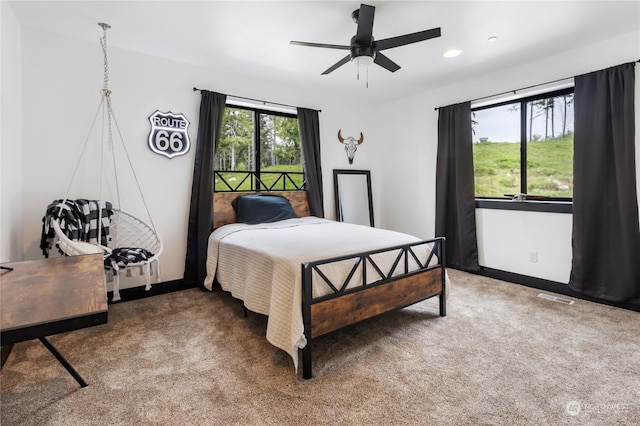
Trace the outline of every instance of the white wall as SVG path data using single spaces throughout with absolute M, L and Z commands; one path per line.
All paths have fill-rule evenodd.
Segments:
M 568 282 L 572 256 L 571 249 L 572 215 L 566 214 L 531 212 L 518 212 L 503 210 L 477 209 L 476 214 L 480 265 L 500 270 L 564 283 Z
M 333 197 L 332 168 L 348 168 L 345 152 L 336 135 L 338 127 L 347 135 L 365 132 L 365 142 L 358 150 L 353 167 L 371 169 L 375 180 L 377 162 L 375 152 L 380 139 L 375 137 L 369 107 L 351 105 L 340 100 L 333 101 L 293 87 L 278 87 L 269 83 L 109 47 L 110 88 L 114 112 L 156 227 L 164 242 L 164 251 L 161 257 L 162 281 L 181 279 L 183 275 L 187 228 L 200 97 L 191 87 L 323 110 L 320 115 L 321 148 L 327 217 L 333 217 Z M 47 206 L 52 200 L 67 196 L 67 187 L 100 100 L 99 92 L 102 87 L 102 55 L 98 42 L 92 43 L 30 29 L 22 30 L 24 127 L 23 144 L 25 162 L 23 167 L 24 255 L 26 259 L 43 258 L 39 248 L 41 219 Z M 170 159 L 155 154 L 146 146 L 150 127 L 148 118 L 156 109 L 185 114 L 191 123 L 189 130 L 193 146 L 187 155 Z M 68 198 L 98 198 L 99 181 L 97 153 L 89 152 L 79 168 Z M 122 208 L 145 220 L 147 216 L 132 177 L 118 170 Z M 122 288 L 141 285 L 142 277 L 135 277 L 122 283 Z M 91 148 L 99 144 L 101 135 L 98 130 L 90 140 Z M 126 164 L 123 156 L 118 156 L 119 163 Z M 102 198 L 114 200 L 114 195 Z
M 155 224 L 165 243 L 165 250 L 161 258 L 163 281 L 182 279 L 194 151 L 170 160 L 152 153 L 145 144 L 149 129 L 148 116 L 157 109 L 183 113 L 191 120 L 190 135 L 195 144 L 200 96 L 191 90 L 193 86 L 226 93 L 322 110 L 320 117 L 321 146 L 326 216 L 334 217 L 332 170 L 336 168 L 371 169 L 374 197 L 374 213 L 377 226 L 407 232 L 423 238 L 433 237 L 435 210 L 435 173 L 437 138 L 437 107 L 599 69 L 637 59 L 640 52 L 638 32 L 551 58 L 382 105 L 367 105 L 343 99 L 329 99 L 308 88 L 274 86 L 270 83 L 112 48 L 109 53 L 114 110 Z M 22 57 L 22 66 L 5 66 L 5 43 L 3 38 L 3 104 L 22 105 L 22 126 L 13 127 L 12 139 L 22 140 L 22 167 L 10 162 L 11 174 L 22 180 L 21 190 L 22 217 L 12 214 L 9 229 L 22 229 L 17 221 L 23 221 L 22 243 L 25 259 L 42 258 L 38 246 L 44 209 L 54 198 L 63 197 L 99 101 L 99 90 L 102 86 L 102 58 L 98 42 L 92 43 L 24 28 L 18 33 L 13 17 L 7 26 L 3 13 L 2 34 L 10 32 L 12 57 Z M 482 210 L 478 212 L 480 256 L 484 266 L 565 282 L 570 268 L 570 215 L 556 215 Z M 99 162 L 91 160 L 81 166 L 74 196 L 92 197 L 97 186 L 88 179 Z M 339 128 L 345 136 L 356 136 L 362 131 L 366 141 L 358 148 L 353 165 L 349 166 L 344 149 L 335 136 Z M 129 180 L 122 206 L 142 217 L 140 202 L 135 196 L 135 185 Z M 5 89 L 5 73 L 8 68 L 11 87 L 22 87 L 22 93 Z M 529 252 L 538 251 L 538 265 L 530 265 Z M 9 147 L 5 141 L 5 116 L 3 111 L 3 154 Z M 123 283 L 123 287 L 140 285 L 139 278 Z M 5 196 L 3 192 L 3 231 L 5 218 Z M 21 49 L 15 47 L 15 40 L 21 40 Z
M 385 105 L 379 111 L 379 135 L 384 140 L 383 149 L 377 154 L 384 162 L 383 176 L 379 178 L 379 185 L 373 190 L 380 201 L 382 209 L 378 223 L 380 227 L 408 233 L 425 239 L 434 237 L 435 209 L 435 177 L 437 142 L 437 114 L 434 110 L 434 104 L 429 94 L 415 96 Z
M 382 187 L 382 168 L 385 160 L 379 156 L 386 142 L 379 132 L 375 117 L 375 109 L 362 105 L 354 105 L 334 104 L 322 109 L 320 120 L 322 147 L 322 160 L 324 195 L 325 217 L 335 219 L 335 213 L 333 169 L 370 170 L 372 183 L 374 214 L 375 222 L 378 226 L 378 216 L 382 213 L 381 197 L 377 196 L 376 188 Z M 343 137 L 351 136 L 357 139 L 362 131 L 364 138 L 363 143 L 358 147 L 354 157 L 353 164 L 349 165 L 344 145 L 339 142 L 337 135 L 339 128 Z
M 379 155 L 386 160 L 379 194 L 382 198 L 381 226 L 404 231 L 425 238 L 433 237 L 435 219 L 435 171 L 437 144 L 437 112 L 435 108 L 585 73 L 640 59 L 640 32 L 631 33 L 548 58 L 425 93 L 382 106 L 378 122 L 394 123 L 379 130 L 385 139 L 396 143 L 387 144 Z M 484 266 L 564 283 L 568 282 L 571 263 L 571 215 L 479 209 L 477 215 L 480 264 Z M 640 132 L 636 132 L 636 157 L 640 158 Z M 532 250 L 538 253 L 538 263 L 529 262 Z M 636 108 L 640 108 L 640 90 L 636 90 Z M 640 180 L 640 161 L 637 161 L 638 175 Z M 636 126 L 640 130 L 640 120 Z
M 22 167 L 22 120 L 21 71 L 20 27 L 11 7 L 4 0 L 0 5 L 0 18 L 1 22 L 0 37 L 0 91 L 2 95 L 0 107 L 0 262 L 15 261 L 22 260 Z

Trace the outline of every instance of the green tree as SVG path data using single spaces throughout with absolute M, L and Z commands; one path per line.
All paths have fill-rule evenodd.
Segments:
M 568 108 L 573 102 L 573 93 L 569 94 L 562 97 L 563 101 L 562 104 L 563 108 L 562 115 L 562 136 L 564 139 L 564 137 L 567 133 L 567 112 Z
M 252 111 L 236 108 L 231 108 L 227 107 L 225 110 L 221 135 L 216 155 L 219 170 L 236 170 L 239 163 L 244 165 L 246 169 L 251 170 L 253 163 L 252 143 L 253 137 L 253 116 Z
M 275 146 L 276 142 L 275 119 L 274 121 L 275 116 L 266 114 L 259 114 L 260 126 L 260 147 L 261 167 L 267 167 L 276 165 Z
M 531 121 L 532 123 L 533 119 L 544 114 L 545 120 L 545 134 L 544 139 L 546 140 L 554 137 L 554 105 L 555 103 L 554 98 L 544 98 L 531 103 L 533 107 L 537 107 L 539 112 L 536 116 L 532 117 Z M 551 118 L 551 135 L 549 135 L 549 124 Z M 532 127 L 530 126 L 530 132 Z
M 298 121 L 297 119 L 293 118 L 279 116 L 275 116 L 275 126 L 276 140 L 275 149 L 274 149 L 278 164 L 284 164 L 291 165 L 300 163 L 301 151 L 300 147 Z

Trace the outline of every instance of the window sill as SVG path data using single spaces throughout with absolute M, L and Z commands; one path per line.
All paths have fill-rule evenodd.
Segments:
M 508 200 L 475 199 L 476 208 L 505 210 L 526 211 L 558 213 L 572 213 L 572 202 L 568 201 L 556 201 Z

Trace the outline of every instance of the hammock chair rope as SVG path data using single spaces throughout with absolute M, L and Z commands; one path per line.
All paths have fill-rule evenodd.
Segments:
M 128 151 L 111 105 L 111 91 L 109 87 L 109 67 L 107 49 L 107 31 L 111 26 L 105 23 L 98 23 L 104 32 L 100 42 L 103 55 L 103 87 L 101 91 L 101 99 L 71 178 L 64 200 L 58 206 L 59 218 L 69 199 L 70 192 L 87 147 L 98 116 L 102 113 L 102 134 L 100 151 L 100 188 L 98 201 L 97 242 L 95 246 L 83 241 L 77 241 L 69 239 L 57 220 L 52 219 L 51 224 L 58 238 L 58 246 L 66 255 L 76 255 L 102 251 L 105 256 L 105 265 L 110 268 L 105 272 L 113 278 L 113 301 L 120 300 L 119 285 L 119 271 L 139 266 L 146 279 L 146 289 L 150 290 L 150 265 L 155 261 L 156 278 L 159 282 L 159 256 L 163 248 L 162 241 L 158 235 Z M 120 141 L 150 223 L 149 225 L 136 217 L 117 208 L 112 209 L 109 228 L 109 248 L 100 244 L 103 225 L 103 198 L 105 151 L 105 131 L 106 133 L 106 149 L 110 152 L 113 165 L 117 206 L 121 206 L 117 167 L 113 142 L 114 127 Z M 141 251 L 151 254 L 147 257 L 142 255 L 142 260 L 134 255 Z M 108 258 L 116 254 L 124 256 Z

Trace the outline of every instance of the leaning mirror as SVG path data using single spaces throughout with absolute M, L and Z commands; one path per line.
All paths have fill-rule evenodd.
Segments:
M 335 198 L 336 220 L 351 223 L 370 226 L 374 226 L 373 208 L 370 171 L 366 170 L 338 170 L 334 169 L 334 192 Z

